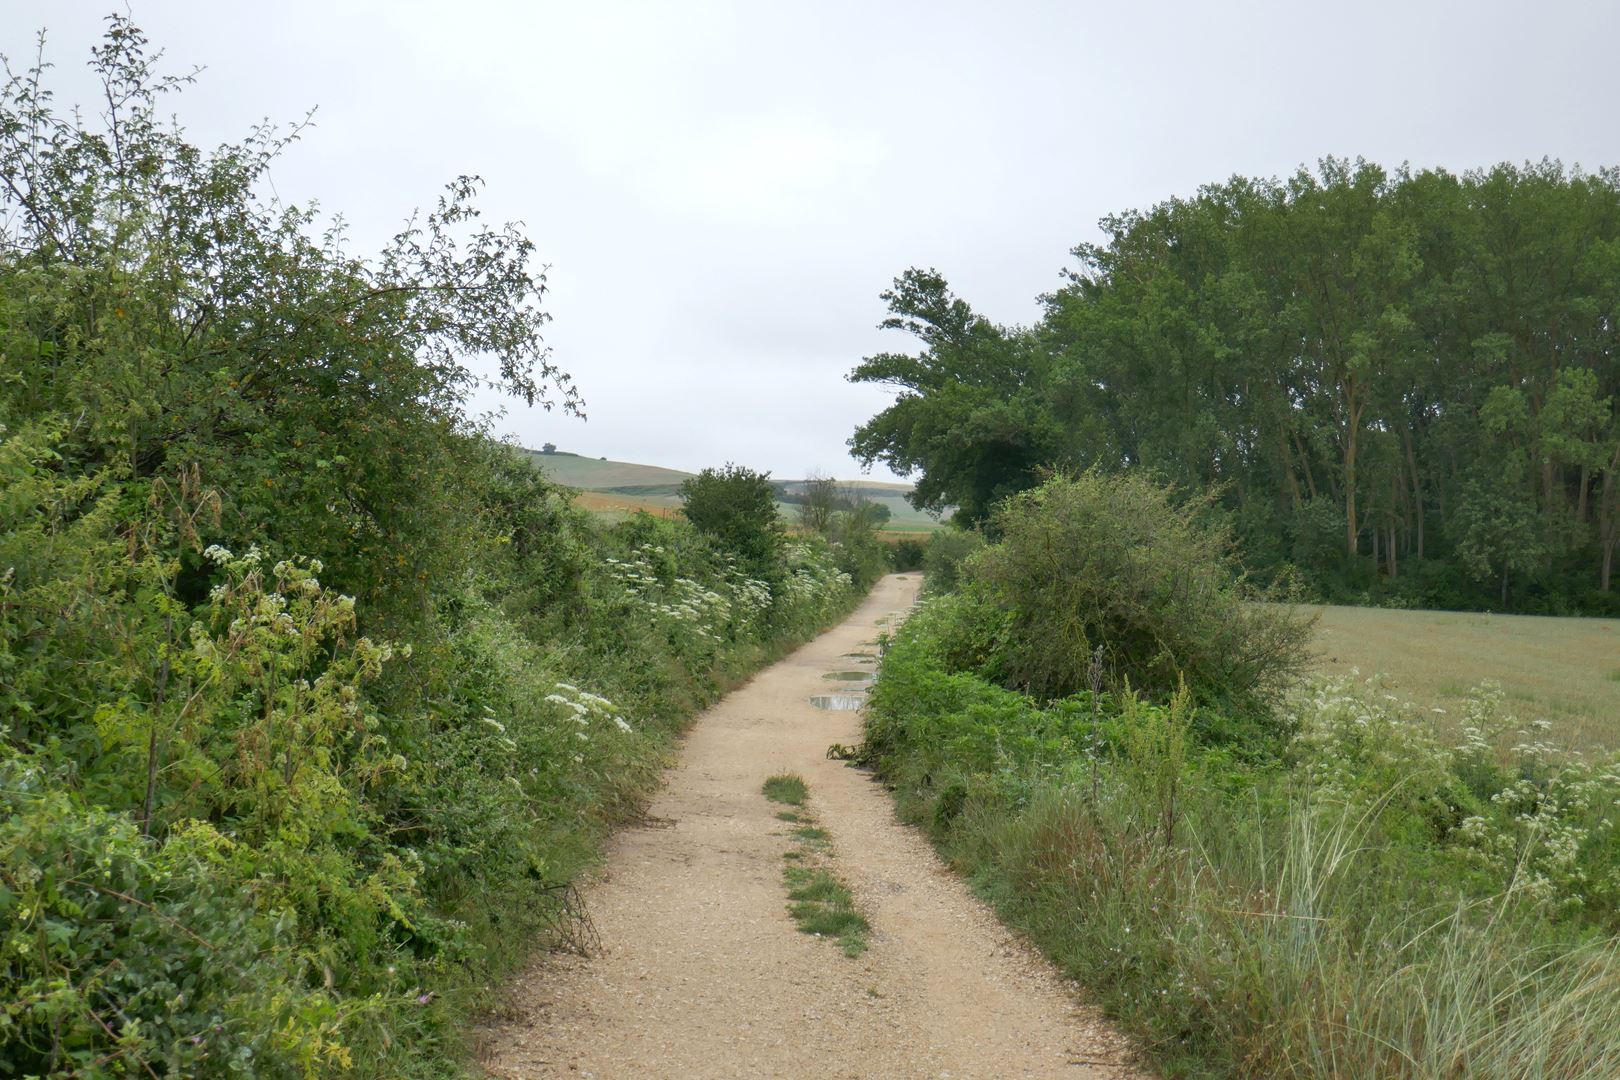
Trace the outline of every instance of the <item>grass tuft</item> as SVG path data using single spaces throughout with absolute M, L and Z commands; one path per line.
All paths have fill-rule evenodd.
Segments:
M 778 774 L 767 779 L 763 786 L 763 794 L 772 801 L 793 806 L 803 806 L 808 794 L 807 785 L 802 778 L 794 774 Z

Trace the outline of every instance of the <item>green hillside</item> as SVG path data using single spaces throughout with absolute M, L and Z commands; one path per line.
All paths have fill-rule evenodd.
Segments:
M 679 507 L 679 484 L 694 474 L 677 469 L 588 457 L 562 451 L 546 452 L 526 450 L 534 462 L 552 479 L 558 483 L 585 491 L 621 496 L 655 506 Z M 840 483 L 841 487 L 888 508 L 891 516 L 884 529 L 893 532 L 929 531 L 940 527 L 940 522 L 931 515 L 913 508 L 905 498 L 912 489 L 908 484 L 858 479 Z M 802 490 L 805 480 L 777 481 L 786 492 Z M 792 520 L 796 513 L 791 503 L 779 502 L 784 516 Z
M 607 491 L 620 491 L 625 488 L 668 487 L 671 494 L 675 487 L 693 474 L 679 470 L 582 456 L 563 452 L 546 453 L 530 450 L 529 454 L 540 468 L 557 483 L 586 490 Z

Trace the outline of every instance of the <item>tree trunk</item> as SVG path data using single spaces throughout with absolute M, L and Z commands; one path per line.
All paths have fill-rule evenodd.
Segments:
M 1611 592 L 1613 555 L 1617 540 L 1620 540 L 1620 521 L 1616 515 L 1616 478 L 1620 465 L 1620 447 L 1618 447 L 1609 468 L 1604 470 L 1598 510 L 1602 556 L 1600 570 L 1600 591 Z
M 1345 499 L 1347 526 L 1347 550 L 1352 559 L 1358 554 L 1358 539 L 1356 489 L 1356 458 L 1359 429 L 1358 416 L 1353 416 L 1347 429 L 1344 456 Z
M 1409 425 L 1402 425 L 1402 433 L 1408 467 L 1410 475 L 1416 527 L 1415 544 L 1416 554 L 1419 559 L 1424 558 L 1424 547 L 1425 511 L 1421 481 L 1419 474 Z
M 1508 598 L 1508 586 L 1509 576 L 1508 563 L 1504 561 L 1501 585 L 1500 598 L 1500 605 L 1504 611 L 1506 610 Z
M 1318 492 L 1310 462 L 1309 455 L 1296 428 L 1292 433 L 1295 445 L 1299 452 L 1309 494 L 1313 500 L 1318 497 Z
M 1279 431 L 1278 448 L 1280 452 L 1283 471 L 1287 481 L 1290 508 L 1297 512 L 1301 503 L 1301 494 L 1298 480 L 1294 473 L 1293 458 L 1286 435 Z

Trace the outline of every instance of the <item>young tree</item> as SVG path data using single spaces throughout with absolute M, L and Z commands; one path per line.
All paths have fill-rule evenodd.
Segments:
M 781 574 L 781 555 L 784 532 L 769 474 L 728 463 L 720 469 L 706 468 L 699 474 L 683 482 L 680 487 L 685 515 L 692 524 L 715 541 L 718 546 L 734 554 L 750 573 L 765 580 L 776 580 Z
M 449 558 L 455 531 L 472 527 L 450 469 L 477 378 L 464 362 L 477 354 L 493 359 L 500 388 L 528 402 L 578 412 L 580 399 L 543 344 L 545 276 L 532 264 L 533 244 L 514 226 L 492 227 L 479 222 L 477 177 L 456 178 L 432 210 L 408 223 L 374 260 L 349 254 L 336 227 L 323 233 L 313 211 L 279 205 L 261 193 L 270 164 L 300 133 L 261 125 L 241 142 L 205 152 L 169 120 L 167 100 L 190 80 L 162 75 L 142 32 L 116 14 L 92 62 L 108 106 L 100 122 L 54 112 L 44 62 L 7 75 L 0 102 L 0 287 L 7 300 L 0 414 L 66 419 L 59 453 L 64 468 L 129 483 L 123 505 L 136 508 L 185 470 L 222 499 L 214 540 L 318 557 L 331 584 L 358 596 L 370 613 L 421 608 L 426 580 L 456 572 Z
M 822 536 L 827 535 L 838 510 L 840 498 L 836 479 L 825 476 L 812 475 L 804 483 L 802 497 L 797 509 L 800 524 L 809 531 Z

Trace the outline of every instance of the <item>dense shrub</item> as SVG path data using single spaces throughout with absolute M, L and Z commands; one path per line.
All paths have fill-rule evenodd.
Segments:
M 0 1015 L 0 1072 L 7 1076 L 76 1075 L 188 1075 L 228 1073 L 293 1078 L 341 1068 L 349 1062 L 336 995 L 310 982 L 308 968 L 287 946 L 296 929 L 290 917 L 269 915 L 242 901 L 238 846 L 207 825 L 193 822 L 160 847 L 146 842 L 128 816 L 87 807 L 25 763 L 0 762 Z M 362 1008 L 382 1008 L 382 1003 L 355 1002 Z
M 956 526 L 948 526 L 933 533 L 928 539 L 923 559 L 923 566 L 928 590 L 932 593 L 948 592 L 956 588 L 960 580 L 961 566 L 964 560 L 983 545 L 983 537 L 978 531 Z
M 923 566 L 927 545 L 924 541 L 909 536 L 900 538 L 889 545 L 889 561 L 892 569 L 903 572 L 921 570 Z
M 997 664 L 1009 685 L 1040 697 L 1059 698 L 1090 686 L 1100 657 L 1102 685 L 1165 697 L 1184 681 L 1199 701 L 1236 712 L 1259 713 L 1271 707 L 1305 662 L 1310 623 L 1286 606 L 1256 603 L 1271 596 L 1248 587 L 1237 571 L 1230 533 L 1209 519 L 1207 498 L 1176 503 L 1170 490 L 1133 474 L 1110 476 L 1095 471 L 1052 479 L 1003 503 L 991 520 L 998 541 L 972 557 L 963 570 L 972 590 L 1009 617 Z

